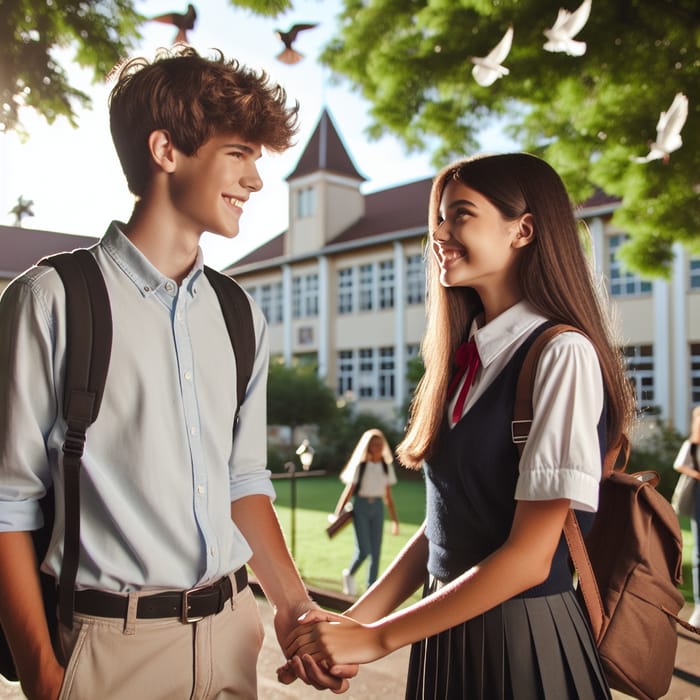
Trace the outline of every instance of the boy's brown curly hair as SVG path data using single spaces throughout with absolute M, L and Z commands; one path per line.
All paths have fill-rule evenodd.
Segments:
M 287 105 L 287 93 L 279 84 L 271 83 L 267 74 L 244 66 L 234 59 L 227 60 L 220 51 L 212 58 L 201 57 L 192 47 L 179 47 L 174 51 L 160 52 L 152 63 L 140 58 L 128 61 L 121 68 L 109 99 L 111 133 L 130 191 L 137 196 L 142 196 L 150 179 L 148 137 L 155 130 L 163 129 L 168 131 L 175 147 L 186 155 L 194 155 L 203 144 L 216 134 L 229 132 L 237 134 L 244 140 L 276 152 L 287 150 L 297 132 L 299 104 Z

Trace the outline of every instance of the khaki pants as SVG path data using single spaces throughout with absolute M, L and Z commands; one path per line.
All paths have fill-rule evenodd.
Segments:
M 257 698 L 256 664 L 263 638 L 263 628 L 252 590 L 248 587 L 229 601 L 221 612 L 194 623 L 186 624 L 174 619 L 114 619 L 76 614 L 72 631 L 60 625 L 60 636 L 64 657 L 69 659 L 59 700 L 201 700 L 233 698 L 245 700 Z

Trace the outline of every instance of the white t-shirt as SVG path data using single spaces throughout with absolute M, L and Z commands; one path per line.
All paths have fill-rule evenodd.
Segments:
M 391 486 L 397 483 L 397 480 L 393 463 L 387 464 L 387 473 L 385 474 L 382 462 L 375 462 L 367 461 L 362 481 L 357 492 L 357 495 L 368 498 L 380 498 L 384 497 L 387 485 Z M 359 477 L 359 463 L 355 470 L 350 474 L 343 476 L 344 483 L 355 483 Z
M 603 409 L 604 395 L 602 375 L 595 350 L 590 341 L 579 333 L 569 332 L 556 337 L 543 349 L 536 374 L 533 391 L 533 421 L 520 463 L 520 474 L 515 493 L 516 500 L 547 500 L 565 498 L 570 499 L 572 508 L 588 511 L 597 511 L 601 465 L 597 426 Z M 464 412 L 468 412 L 486 389 L 502 371 L 520 346 L 537 327 L 548 319 L 540 314 L 526 301 L 521 301 L 481 328 L 476 320 L 469 335 L 476 343 L 481 363 L 465 401 Z M 458 393 L 457 389 L 450 402 L 447 415 L 451 426 L 451 414 Z

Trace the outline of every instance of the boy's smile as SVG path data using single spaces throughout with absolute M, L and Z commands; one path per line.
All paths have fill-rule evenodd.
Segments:
M 172 174 L 170 191 L 172 205 L 177 211 L 185 227 L 193 228 L 197 234 L 205 231 L 231 238 L 238 234 L 239 222 L 245 203 L 253 192 L 260 190 L 263 184 L 255 164 L 263 152 L 259 145 L 248 143 L 235 134 L 215 134 L 191 157 L 177 151 L 175 170 Z

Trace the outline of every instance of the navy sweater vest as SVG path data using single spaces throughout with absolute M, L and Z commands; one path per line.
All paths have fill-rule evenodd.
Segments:
M 505 542 L 511 530 L 516 504 L 514 496 L 518 475 L 519 453 L 510 436 L 517 379 L 527 351 L 537 337 L 551 323 L 544 323 L 534 330 L 519 348 L 501 373 L 479 398 L 475 404 L 451 430 L 445 425 L 437 450 L 425 467 L 427 507 L 426 535 L 429 542 L 428 572 L 442 581 L 450 581 L 480 562 Z M 572 578 L 568 563 L 568 550 L 562 535 L 547 581 L 520 595 L 527 597 L 557 593 L 572 588 Z M 589 529 L 594 514 L 576 512 L 584 532 Z M 600 444 L 604 445 L 604 412 L 597 430 Z

